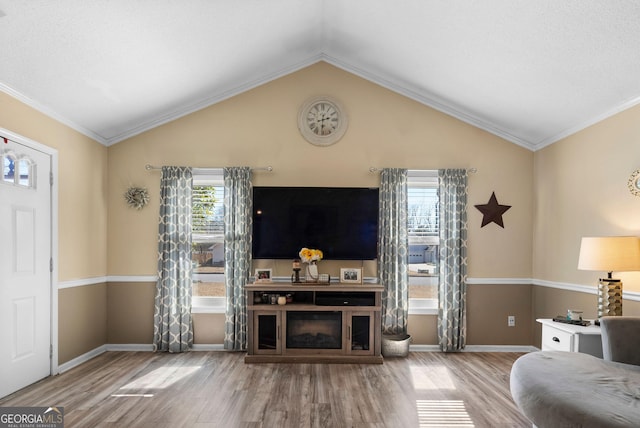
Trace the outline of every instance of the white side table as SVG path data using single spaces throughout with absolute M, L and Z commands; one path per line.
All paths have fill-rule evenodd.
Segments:
M 603 356 L 602 351 L 601 332 L 600 327 L 592 324 L 586 327 L 558 322 L 555 322 L 551 319 L 537 319 L 537 322 L 542 323 L 542 351 L 548 350 L 586 353 L 601 358 Z

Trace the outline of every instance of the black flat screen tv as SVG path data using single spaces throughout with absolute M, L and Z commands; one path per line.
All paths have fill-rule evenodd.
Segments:
M 256 259 L 296 259 L 302 247 L 323 250 L 324 259 L 333 260 L 372 260 L 377 258 L 378 214 L 379 192 L 377 188 L 280 187 L 253 187 L 253 219 L 252 256 Z

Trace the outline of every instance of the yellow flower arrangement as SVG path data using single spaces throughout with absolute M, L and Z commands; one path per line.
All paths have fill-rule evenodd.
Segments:
M 319 261 L 323 258 L 323 254 L 321 250 L 317 249 L 310 249 L 305 247 L 300 250 L 299 256 L 302 262 L 306 263 L 310 263 Z

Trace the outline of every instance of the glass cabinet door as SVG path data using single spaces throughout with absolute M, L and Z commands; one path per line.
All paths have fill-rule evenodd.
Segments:
M 373 312 L 350 312 L 347 314 L 348 318 L 348 329 L 347 334 L 348 344 L 347 353 L 354 355 L 374 355 L 374 339 L 373 335 L 374 331 L 373 326 L 374 323 Z
M 281 323 L 280 318 L 282 314 L 278 311 L 256 311 L 254 314 L 254 350 L 255 354 L 281 354 Z

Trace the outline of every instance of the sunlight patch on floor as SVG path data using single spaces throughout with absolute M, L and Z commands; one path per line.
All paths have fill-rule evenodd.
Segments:
M 475 426 L 471 418 L 467 412 L 462 400 L 416 400 L 419 423 L 419 428 L 438 427 L 472 428 Z
M 129 398 L 133 397 L 142 398 L 151 398 L 155 395 L 153 394 L 112 394 L 111 397 L 120 398 Z
M 448 389 L 455 390 L 456 388 L 452 378 L 451 378 L 449 369 L 444 366 L 430 366 L 426 367 L 422 366 L 410 366 L 413 384 L 415 390 L 439 390 Z
M 181 366 L 177 367 L 161 367 L 139 378 L 134 380 L 119 389 L 122 390 L 134 390 L 157 389 L 163 389 L 169 387 L 175 383 L 193 374 L 199 370 L 202 366 Z

